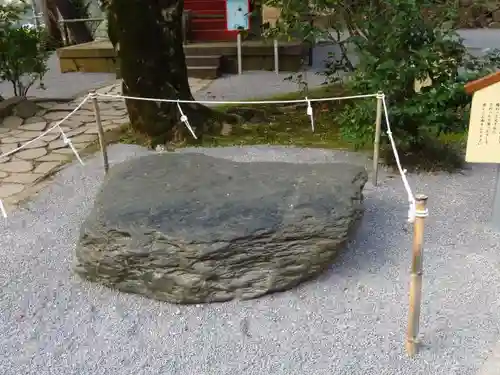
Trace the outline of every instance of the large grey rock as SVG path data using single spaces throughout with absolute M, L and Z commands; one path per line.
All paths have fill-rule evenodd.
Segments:
M 80 239 L 76 249 L 77 261 L 76 271 L 84 277 L 123 291 L 142 294 L 156 299 L 178 303 L 193 303 L 223 301 L 235 298 L 250 299 L 272 292 L 286 290 L 315 275 L 330 265 L 339 250 L 344 246 L 351 228 L 362 214 L 362 190 L 368 176 L 362 167 L 345 164 L 296 164 L 263 162 L 239 163 L 197 154 L 156 154 L 120 164 L 112 169 L 96 199 L 94 208 L 82 226 Z

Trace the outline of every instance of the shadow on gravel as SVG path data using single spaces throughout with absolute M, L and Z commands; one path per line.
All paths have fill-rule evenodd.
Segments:
M 335 263 L 330 266 L 328 270 L 317 278 L 316 282 L 324 282 L 334 275 L 340 278 L 379 272 L 382 267 L 399 262 L 401 245 L 410 250 L 411 244 L 411 227 L 406 224 L 406 216 L 405 205 L 395 201 L 389 202 L 373 196 L 365 198 L 365 212 L 356 230 L 345 249 L 341 251 Z

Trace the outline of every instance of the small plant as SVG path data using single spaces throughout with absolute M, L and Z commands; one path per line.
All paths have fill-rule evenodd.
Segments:
M 50 56 L 50 51 L 47 45 L 48 37 L 45 29 L 39 29 L 29 25 L 22 25 L 21 20 L 22 16 L 29 8 L 28 4 L 23 0 L 5 1 L 0 7 L 0 80 L 11 82 L 16 96 L 26 96 L 29 89 L 37 82 L 43 87 L 42 79 L 47 71 L 47 61 Z

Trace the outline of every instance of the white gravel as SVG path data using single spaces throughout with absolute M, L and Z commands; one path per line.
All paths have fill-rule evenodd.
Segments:
M 347 375 L 454 374 L 499 375 L 500 303 L 500 268 L 499 235 L 489 231 L 484 224 L 488 219 L 494 176 L 492 167 L 475 167 L 461 175 L 445 174 L 410 176 L 412 186 L 430 196 L 430 216 L 427 222 L 424 297 L 421 329 L 424 348 L 412 361 L 404 355 L 403 342 L 406 325 L 411 235 L 406 231 L 406 196 L 400 181 L 386 175 L 381 187 L 366 186 L 366 215 L 354 241 L 327 274 L 294 290 L 251 301 L 201 306 L 175 306 L 113 291 L 81 280 L 72 274 L 73 251 L 80 225 L 91 206 L 102 177 L 100 159 L 91 159 L 84 168 L 75 164 L 61 172 L 52 184 L 23 209 L 14 212 L 0 228 L 0 375 L 98 375 L 183 374 L 187 375 L 228 374 Z M 278 159 L 293 162 L 320 162 L 343 159 L 338 153 L 315 150 L 255 147 L 207 150 L 211 154 L 251 161 Z M 116 145 L 110 148 L 112 162 L 149 152 L 136 146 Z

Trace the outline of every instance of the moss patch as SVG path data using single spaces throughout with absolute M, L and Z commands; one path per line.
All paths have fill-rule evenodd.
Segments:
M 245 108 L 234 108 L 231 112 L 238 115 L 244 114 L 252 114 L 252 118 L 245 120 L 242 124 L 232 125 L 227 135 L 213 136 L 204 137 L 201 145 L 208 147 L 239 145 L 259 145 L 263 144 L 276 145 L 292 145 L 306 147 L 313 147 L 347 149 L 352 149 L 350 144 L 342 140 L 333 114 L 339 107 L 331 104 L 315 105 L 314 111 L 315 129 L 313 133 L 310 119 L 306 112 L 306 106 L 298 105 L 270 108 L 263 108 L 256 110 L 252 113 L 251 109 Z
M 130 124 L 126 124 L 121 126 L 117 135 L 116 140 L 117 142 L 125 144 L 134 144 L 146 147 L 150 147 L 150 140 L 146 137 L 140 134 L 133 129 Z
M 306 103 L 267 105 L 226 105 L 217 107 L 218 111 L 234 114 L 241 118 L 241 124 L 231 125 L 228 133 L 218 136 L 205 136 L 201 145 L 207 147 L 251 145 L 278 145 L 340 149 L 353 149 L 352 145 L 341 138 L 339 130 L 335 120 L 336 116 L 347 102 L 343 101 L 312 102 L 314 114 L 315 130 L 312 130 L 310 117 L 306 113 Z M 340 85 L 326 85 L 309 91 L 308 97 L 312 99 L 316 98 L 335 97 L 346 95 L 345 91 Z M 288 100 L 303 99 L 305 95 L 298 93 L 290 93 L 268 98 L 265 100 Z
M 223 105 L 215 108 L 222 113 L 236 115 L 239 119 L 239 124 L 225 124 L 223 134 L 214 136 L 206 136 L 198 143 L 189 141 L 183 145 L 176 145 L 176 147 L 193 146 L 213 147 L 255 145 L 278 145 L 332 149 L 355 150 L 354 145 L 342 138 L 336 120 L 339 113 L 351 100 L 337 101 L 313 102 L 315 126 L 316 131 L 312 132 L 310 119 L 306 112 L 306 104 L 302 103 L 278 105 Z M 402 163 L 411 170 L 454 170 L 461 167 L 463 163 L 463 152 L 465 148 L 467 134 L 442 134 L 436 139 L 429 141 L 426 149 L 414 154 L 400 155 Z M 308 98 L 338 97 L 349 94 L 339 85 L 323 86 L 308 92 Z M 124 126 L 118 136 L 119 142 L 149 146 L 147 138 L 136 133 L 128 126 Z M 264 99 L 260 98 L 248 100 L 292 100 L 305 98 L 299 93 L 291 93 Z M 386 144 L 382 144 L 381 156 L 386 160 L 389 165 L 393 164 L 392 149 Z M 372 152 L 373 146 L 369 143 L 363 151 Z M 373 99 L 374 112 L 377 102 Z M 382 142 L 387 141 L 386 137 L 382 137 Z
M 348 101 L 330 101 L 326 102 L 312 102 L 316 130 L 312 132 L 310 119 L 306 112 L 306 103 L 275 105 L 223 105 L 215 107 L 219 112 L 234 114 L 240 118 L 240 124 L 225 125 L 227 132 L 216 136 L 205 136 L 200 143 L 188 142 L 183 146 L 196 146 L 211 147 L 243 145 L 293 145 L 297 146 L 339 149 L 353 149 L 352 145 L 341 139 L 338 127 L 335 122 L 335 116 Z M 317 98 L 342 96 L 346 94 L 342 87 L 334 85 L 329 86 L 325 85 L 309 92 L 308 97 L 312 99 Z M 124 126 L 119 137 L 120 143 L 135 144 L 149 146 L 147 138 L 140 135 L 128 126 Z M 304 95 L 295 92 L 272 97 L 249 99 L 247 101 L 258 100 L 288 100 L 303 99 Z

